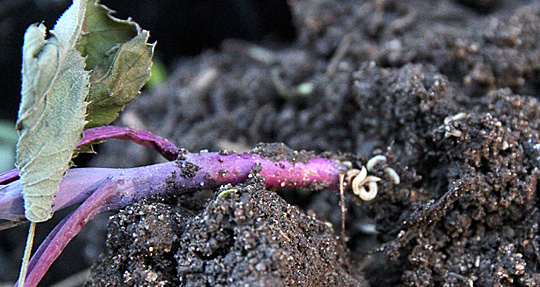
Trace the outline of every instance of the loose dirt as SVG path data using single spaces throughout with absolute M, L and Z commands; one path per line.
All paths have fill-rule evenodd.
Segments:
M 188 150 L 248 150 L 260 142 L 281 142 L 294 149 L 355 154 L 362 162 L 376 155 L 387 156 L 386 165 L 395 169 L 401 180 L 396 186 L 380 166 L 374 171 L 381 179 L 378 198 L 368 203 L 347 195 L 346 246 L 341 246 L 339 195 L 334 191 L 267 190 L 257 177 L 246 183 L 179 197 L 147 199 L 121 210 L 109 222 L 107 248 L 93 267 L 87 286 L 540 286 L 540 217 L 537 182 L 540 171 L 540 4 L 536 1 L 402 1 L 294 0 L 290 2 L 298 37 L 292 45 L 271 44 L 259 46 L 239 41 L 227 41 L 219 51 L 208 51 L 198 56 L 179 60 L 169 82 L 143 94 L 125 110 L 117 124 L 137 127 L 157 134 Z M 132 167 L 162 160 L 153 152 L 137 146 L 111 141 L 100 150 L 94 165 Z
M 261 142 L 282 142 L 295 149 L 354 153 L 364 159 L 384 154 L 402 182 L 395 186 L 381 168 L 375 171 L 383 180 L 379 185 L 379 196 L 368 204 L 347 196 L 347 247 L 339 245 L 340 210 L 337 193 L 328 191 L 316 193 L 296 189 L 278 192 L 288 203 L 256 182 L 236 187 L 223 198 L 216 189 L 196 209 L 178 210 L 185 198 L 137 203 L 114 216 L 109 227 L 109 249 L 94 267 L 90 286 L 120 286 L 129 274 L 139 274 L 127 285 L 179 286 L 331 286 L 539 286 L 539 218 L 537 188 L 540 164 L 539 106 L 540 32 L 540 4 L 531 1 L 290 1 L 298 31 L 298 41 L 287 47 L 261 47 L 238 41 L 224 43 L 221 51 L 209 51 L 197 57 L 182 59 L 168 84 L 142 96 L 123 114 L 121 123 L 147 129 L 191 150 L 247 149 Z M 131 166 L 155 161 L 157 156 L 138 147 L 111 144 L 100 155 L 99 164 Z M 148 223 L 150 219 L 162 215 L 169 219 L 170 232 L 152 231 L 161 225 Z M 145 247 L 153 242 L 171 242 L 153 253 Z M 154 206 L 155 210 L 141 217 L 128 215 L 130 210 L 147 210 Z M 142 242 L 132 245 L 133 235 Z

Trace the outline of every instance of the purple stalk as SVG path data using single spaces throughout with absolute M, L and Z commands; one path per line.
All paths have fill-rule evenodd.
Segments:
M 109 126 L 102 126 L 93 128 L 83 131 L 83 136 L 79 143 L 75 146 L 78 148 L 84 145 L 97 141 L 112 138 L 131 141 L 141 145 L 155 149 L 157 151 L 168 160 L 174 160 L 178 156 L 179 150 L 174 144 L 163 138 L 145 131 L 133 129 L 127 127 Z M 19 179 L 19 173 L 17 169 L 13 169 L 0 175 L 0 185 L 4 185 Z
M 189 153 L 181 155 L 182 160 L 129 169 L 111 169 L 85 168 L 69 170 L 60 185 L 60 189 L 54 201 L 54 211 L 83 201 L 80 207 L 62 221 L 43 242 L 30 261 L 25 286 L 36 286 L 54 261 L 73 237 L 82 229 L 85 224 L 99 213 L 116 210 L 148 196 L 180 194 L 205 188 L 213 188 L 227 183 L 236 184 L 246 181 L 250 173 L 257 164 L 261 167 L 260 175 L 264 177 L 266 186 L 287 187 L 309 187 L 338 189 L 340 168 L 338 163 L 324 158 L 312 158 L 304 162 L 292 163 L 286 160 L 274 161 L 256 153 L 231 154 L 208 153 Z M 12 220 L 24 217 L 22 191 L 17 180 L 0 189 L 0 219 Z
M 11 170 L 10 170 L 1 174 L 0 175 L 0 185 L 2 185 L 7 184 L 16 180 L 19 178 L 19 173 L 17 169 L 13 169 Z
M 78 204 L 84 201 L 100 186 L 109 178 L 114 177 L 115 174 L 121 171 L 120 169 L 92 168 L 69 169 L 59 186 L 59 191 L 55 197 L 53 204 L 53 213 L 64 208 Z M 24 215 L 24 204 L 20 182 L 17 180 L 5 186 L 0 187 L 0 230 L 2 230 L 16 226 L 28 221 Z
M 83 137 L 76 147 L 79 147 L 97 140 L 102 140 L 112 138 L 131 141 L 141 145 L 155 149 L 157 151 L 168 160 L 175 160 L 178 155 L 179 151 L 175 145 L 163 138 L 148 132 L 129 128 L 127 127 L 107 126 L 93 128 L 83 131 Z

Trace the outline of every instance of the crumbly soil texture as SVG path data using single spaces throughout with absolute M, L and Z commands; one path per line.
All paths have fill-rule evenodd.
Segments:
M 248 150 L 260 142 L 281 142 L 294 149 L 357 155 L 361 164 L 375 155 L 384 155 L 388 160 L 373 171 L 381 178 L 376 199 L 364 203 L 350 195 L 346 195 L 346 247 L 340 237 L 341 216 L 338 192 L 326 190 L 318 192 L 297 189 L 268 190 L 255 174 L 247 183 L 175 197 L 148 199 L 125 208 L 109 220 L 107 248 L 94 265 L 86 286 L 540 286 L 540 215 L 537 183 L 540 171 L 540 5 L 539 1 L 399 0 L 367 1 L 294 0 L 290 2 L 298 37 L 293 43 L 256 45 L 239 41 L 226 41 L 219 50 L 180 60 L 167 83 L 143 94 L 125 110 L 117 124 L 140 128 L 158 134 L 189 150 Z M 134 166 L 161 161 L 155 153 L 134 145 L 109 141 L 101 150 L 94 163 L 101 166 Z M 395 169 L 401 181 L 396 185 L 385 171 L 385 166 Z

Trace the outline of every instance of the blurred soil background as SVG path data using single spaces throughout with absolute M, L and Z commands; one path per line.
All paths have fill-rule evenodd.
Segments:
M 260 142 L 283 142 L 292 148 L 355 155 L 361 165 L 377 154 L 388 158 L 373 171 L 382 178 L 376 200 L 366 203 L 347 195 L 347 246 L 342 246 L 339 237 L 340 216 L 339 197 L 334 191 L 313 192 L 293 189 L 275 192 L 264 188 L 257 177 L 221 198 L 216 189 L 178 197 L 148 199 L 132 205 L 112 216 L 107 230 L 107 215 L 92 221 L 53 266 L 42 285 L 46 287 L 92 266 L 87 286 L 540 286 L 540 239 L 537 183 L 540 165 L 540 3 L 536 1 L 401 0 L 358 1 L 292 0 L 285 2 L 247 1 L 158 1 L 102 1 L 125 16 L 132 16 L 158 40 L 157 58 L 168 66 L 168 80 L 146 91 L 124 111 L 117 124 L 145 129 L 192 151 L 229 149 L 248 150 Z M 156 153 L 134 145 L 112 141 L 104 144 L 89 165 L 113 167 L 130 167 L 162 161 Z M 15 281 L 27 227 L 0 232 L 0 278 L 8 283 Z M 8 4 L 0 4 L 1 26 L 9 19 L 14 23 L 26 18 L 2 11 Z M 14 67 L 8 86 L 18 98 L 18 66 Z M 59 15 L 43 10 L 22 27 L 50 16 L 54 20 Z M 385 167 L 393 167 L 401 177 L 398 185 L 384 172 Z M 22 32 L 4 34 L 16 40 L 19 50 L 22 44 Z M 14 117 L 18 102 L 13 101 L 6 118 Z M 20 52 L 4 52 L 12 61 L 20 59 Z M 44 1 L 58 4 L 60 12 L 70 4 L 60 1 Z M 41 239 L 51 226 L 43 225 Z M 35 1 L 19 1 L 33 6 Z

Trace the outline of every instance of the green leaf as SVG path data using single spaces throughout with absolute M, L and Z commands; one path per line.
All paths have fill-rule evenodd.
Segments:
M 86 98 L 89 90 L 89 72 L 84 70 L 85 60 L 74 47 L 80 34 L 84 18 L 86 5 L 80 1 L 75 2 L 59 19 L 49 38 L 45 40 L 46 30 L 44 25 L 31 25 L 26 32 L 23 46 L 22 97 L 17 124 L 20 136 L 17 145 L 16 165 L 19 169 L 25 204 L 25 215 L 31 222 L 42 222 L 52 217 L 52 202 L 60 181 L 67 170 L 74 150 L 85 124 L 85 114 L 87 106 Z
M 117 118 L 119 113 L 126 104 L 130 102 L 138 96 L 141 89 L 150 77 L 150 68 L 152 64 L 153 48 L 155 46 L 147 43 L 149 35 L 147 31 L 143 31 L 129 41 L 113 49 L 105 60 L 94 68 L 91 74 L 91 83 L 89 99 L 90 103 L 88 109 L 88 121 L 87 128 L 109 124 Z
M 17 145 L 16 164 L 20 173 L 25 203 L 25 216 L 33 222 L 45 221 L 52 216 L 52 203 L 60 181 L 69 167 L 71 158 L 75 155 L 74 150 L 84 128 L 108 124 L 118 116 L 118 112 L 138 95 L 139 91 L 149 78 L 154 45 L 148 44 L 149 33 L 130 20 L 119 20 L 111 16 L 112 11 L 94 0 L 74 0 L 72 6 L 63 14 L 54 27 L 50 37 L 46 40 L 46 28 L 42 24 L 30 26 L 25 35 L 23 50 L 23 72 L 22 97 L 17 124 L 20 136 Z
M 109 53 L 113 48 L 130 40 L 139 34 L 140 29 L 136 23 L 130 20 L 120 20 L 110 15 L 115 12 L 104 6 L 99 4 L 94 0 L 86 0 L 87 6 L 86 17 L 82 27 L 82 33 L 80 38 L 77 42 L 76 48 L 80 51 L 82 56 L 86 57 L 86 70 L 91 70 L 107 58 Z
M 143 30 L 134 22 L 130 20 L 119 20 L 110 15 L 113 11 L 97 3 L 93 0 L 86 0 L 88 4 L 85 21 L 82 28 L 83 32 L 80 39 L 77 43 L 77 48 L 86 59 L 86 69 L 91 70 L 88 115 L 86 128 L 94 127 L 109 124 L 118 117 L 118 112 L 122 110 L 125 105 L 137 97 L 141 89 L 150 77 L 150 68 L 152 64 L 153 45 L 148 44 L 148 32 Z

